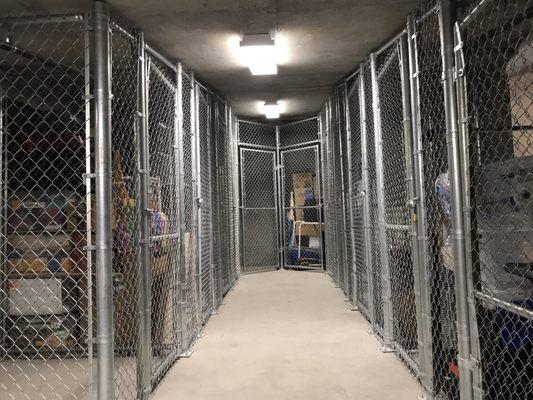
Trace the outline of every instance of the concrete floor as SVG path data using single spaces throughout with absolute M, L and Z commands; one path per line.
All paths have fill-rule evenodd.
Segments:
M 418 384 L 395 355 L 382 353 L 375 338 L 368 333 L 368 323 L 360 314 L 351 311 L 348 303 L 326 274 L 294 271 L 276 271 L 241 277 L 236 288 L 227 297 L 218 314 L 209 321 L 203 338 L 198 341 L 191 358 L 180 360 L 167 375 L 153 396 L 155 400 L 187 399 L 194 400 L 264 400 L 335 400 L 339 399 L 376 400 L 392 399 L 399 400 L 416 400 L 421 391 Z

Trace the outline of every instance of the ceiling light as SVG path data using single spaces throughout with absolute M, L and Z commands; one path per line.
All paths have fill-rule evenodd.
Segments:
M 264 112 L 267 119 L 276 119 L 280 117 L 281 108 L 279 104 L 275 101 L 270 101 L 272 102 L 265 102 L 263 105 L 263 112 Z
M 277 74 L 276 50 L 274 41 L 270 36 L 270 34 L 254 34 L 244 35 L 240 43 L 240 49 L 244 64 L 248 66 L 253 76 L 254 75 L 273 75 Z

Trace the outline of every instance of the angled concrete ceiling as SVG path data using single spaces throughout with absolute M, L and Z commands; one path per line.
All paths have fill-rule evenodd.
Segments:
M 285 119 L 314 114 L 319 111 L 332 85 L 347 73 L 370 52 L 404 27 L 407 14 L 420 0 L 107 0 L 110 6 L 143 29 L 150 44 L 173 61 L 177 59 L 196 71 L 197 77 L 228 97 L 237 114 L 248 117 L 261 117 L 259 102 L 266 100 L 279 100 L 283 105 Z M 274 31 L 283 56 L 277 76 L 251 76 L 246 66 L 242 65 L 238 56 L 238 43 L 240 35 L 247 33 L 260 33 Z M 72 11 L 90 6 L 90 1 L 48 0 L 0 0 L 3 13 L 52 13 Z

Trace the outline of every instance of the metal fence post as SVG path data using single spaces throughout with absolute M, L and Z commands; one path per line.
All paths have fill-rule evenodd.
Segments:
M 100 1 L 93 2 L 94 84 L 95 126 L 95 144 L 96 234 L 96 287 L 97 321 L 97 395 L 99 400 L 109 400 L 114 399 L 114 346 L 113 323 L 113 278 L 112 255 L 113 245 L 111 221 L 112 217 L 112 153 L 110 64 L 109 13 L 107 5 Z
M 213 118 L 212 119 L 213 96 L 207 95 L 206 103 L 207 113 L 207 150 L 208 148 L 207 161 L 208 169 L 207 174 L 208 184 L 206 189 L 208 193 L 204 194 L 209 198 L 208 211 L 209 230 L 208 234 L 210 247 L 209 250 L 209 280 L 211 303 L 211 308 L 207 313 L 208 315 L 213 313 L 215 310 L 216 295 L 215 286 L 215 261 L 214 246 L 213 215 L 214 206 L 213 201 L 214 195 L 213 197 L 212 152 L 212 140 Z
M 468 295 L 470 330 L 472 340 L 471 345 L 471 357 L 475 360 L 481 360 L 481 353 L 479 333 L 476 316 L 475 285 L 474 279 L 472 241 L 472 218 L 470 212 L 472 205 L 471 200 L 470 163 L 469 154 L 468 103 L 466 88 L 465 63 L 463 51 L 463 45 L 459 26 L 456 22 L 455 28 L 454 45 L 455 53 L 457 102 L 459 125 L 458 123 L 459 141 L 459 147 L 461 154 L 461 169 L 460 174 L 463 179 L 462 183 L 463 187 L 463 211 L 465 239 L 466 268 L 468 291 Z M 479 400 L 482 398 L 482 381 L 481 370 L 478 362 L 474 361 L 473 365 L 472 376 L 474 388 L 474 399 Z
M 196 244 L 196 269 L 195 274 L 197 290 L 197 320 L 198 326 L 197 328 L 199 336 L 202 329 L 203 323 L 202 288 L 202 270 L 201 247 L 201 205 L 202 201 L 201 196 L 200 149 L 199 130 L 199 89 L 195 82 L 194 74 L 191 73 L 191 83 L 192 87 L 191 102 L 194 104 L 191 118 L 191 122 L 193 129 L 193 172 L 192 170 L 194 197 L 193 225 L 195 228 Z
M 419 93 L 419 77 L 416 33 L 416 21 L 414 13 L 408 16 L 407 31 L 408 41 L 409 75 L 412 133 L 414 182 L 417 235 L 417 242 L 418 254 L 414 254 L 414 258 L 417 258 L 420 287 L 420 300 L 422 336 L 419 340 L 420 357 L 422 375 L 421 380 L 426 391 L 431 396 L 433 392 L 433 357 L 432 334 L 431 305 L 428 270 L 428 247 L 426 231 L 426 208 L 424 186 L 424 174 L 423 169 Z
M 184 241 L 186 236 L 185 211 L 185 201 L 184 203 L 185 193 L 184 188 L 185 182 L 184 163 L 183 150 L 184 146 L 183 133 L 183 69 L 182 64 L 178 62 L 176 74 L 176 124 L 175 131 L 176 139 L 174 147 L 175 151 L 175 159 L 177 163 L 177 169 L 176 176 L 178 181 L 177 185 L 178 191 L 179 234 L 179 238 L 178 297 L 178 304 L 180 327 L 180 342 L 181 346 L 180 351 L 182 353 L 187 350 L 189 343 L 185 343 L 188 334 L 187 330 L 186 309 L 187 300 L 186 291 L 186 258 L 185 245 Z
M 339 163 L 340 169 L 336 177 L 340 184 L 341 194 L 340 199 L 335 199 L 340 202 L 342 219 L 343 223 L 342 227 L 337 227 L 337 236 L 341 236 L 337 240 L 337 244 L 342 247 L 342 268 L 344 291 L 347 296 L 349 295 L 348 258 L 348 252 L 346 244 L 346 225 L 347 221 L 346 214 L 346 192 L 344 176 L 344 165 L 345 151 L 343 147 L 342 137 L 343 133 L 341 117 L 341 101 L 345 99 L 343 95 L 342 99 L 337 89 L 336 94 L 337 100 L 335 109 L 338 143 L 338 155 L 334 154 L 339 158 Z M 333 165 L 334 167 L 337 163 L 336 161 Z M 338 241 L 342 238 L 342 242 Z
M 234 166 L 233 171 L 233 180 L 234 190 L 233 194 L 234 226 L 235 236 L 234 240 L 235 258 L 235 265 L 236 281 L 241 275 L 242 267 L 240 250 L 241 236 L 241 222 L 240 201 L 239 162 L 238 148 L 239 136 L 239 126 L 237 120 L 232 117 L 232 154 L 233 160 L 232 165 Z
M 391 283 L 390 276 L 386 226 L 384 187 L 383 166 L 382 139 L 379 90 L 377 77 L 376 54 L 372 53 L 370 57 L 372 82 L 372 97 L 374 124 L 374 142 L 376 169 L 376 188 L 378 211 L 378 230 L 379 244 L 381 263 L 382 287 L 383 311 L 383 329 L 384 351 L 392 351 L 391 347 L 393 342 L 393 321 L 391 297 Z
M 363 70 L 364 72 L 364 64 L 360 63 L 359 88 L 360 86 L 359 95 L 360 121 L 361 125 L 361 160 L 363 193 L 361 193 L 363 200 L 363 225 L 364 235 L 365 261 L 367 274 L 368 300 L 368 308 L 370 322 L 373 330 L 375 322 L 375 308 L 373 290 L 372 256 L 371 245 L 370 206 L 369 172 L 367 148 L 367 141 L 368 137 L 366 116 L 365 95 L 365 91 L 369 88 L 365 88 Z
M 328 181 L 327 183 L 329 187 L 328 192 L 328 202 L 327 200 L 328 217 L 330 221 L 330 235 L 331 233 L 330 243 L 332 258 L 329 266 L 330 268 L 335 268 L 335 276 L 331 275 L 335 283 L 336 287 L 341 287 L 341 269 L 339 257 L 339 247 L 336 223 L 336 214 L 338 211 L 334 205 L 335 201 L 335 169 L 334 152 L 335 147 L 333 127 L 333 111 L 332 109 L 334 105 L 333 101 L 330 99 L 327 104 L 326 113 L 326 124 L 327 134 L 326 138 L 327 152 L 327 163 Z
M 356 264 L 355 259 L 357 255 L 355 245 L 355 238 L 353 226 L 354 222 L 353 208 L 354 209 L 352 202 L 354 197 L 353 193 L 352 160 L 352 155 L 351 151 L 352 147 L 352 134 L 350 116 L 348 92 L 346 80 L 343 85 L 343 91 L 345 115 L 345 121 L 346 149 L 347 166 L 348 194 L 345 198 L 349 208 L 349 217 L 350 223 L 348 227 L 351 240 L 351 251 L 352 257 L 351 261 L 352 265 L 352 310 L 358 310 L 357 303 L 357 283 Z
M 462 400 L 473 400 L 471 345 L 469 317 L 468 290 L 466 268 L 465 237 L 463 213 L 463 202 L 461 169 L 458 130 L 458 120 L 456 91 L 454 78 L 455 70 L 455 61 L 453 31 L 453 25 L 455 21 L 455 5 L 453 0 L 441 0 L 439 14 L 440 40 L 441 40 L 444 96 L 445 115 L 451 199 L 452 216 L 451 221 L 451 235 L 453 246 L 453 257 L 455 268 L 456 303 L 460 382 L 460 395 Z
M 139 308 L 140 318 L 140 340 L 141 352 L 139 372 L 143 395 L 147 396 L 151 391 L 151 260 L 150 237 L 151 224 L 149 210 L 149 195 L 150 179 L 149 175 L 148 112 L 148 82 L 147 59 L 145 49 L 144 35 L 141 31 L 138 35 L 139 82 L 138 87 L 138 113 L 139 117 L 137 137 L 137 143 L 139 147 L 139 199 L 140 234 L 140 294 Z
M 417 337 L 419 360 L 425 360 L 425 348 L 423 340 L 423 324 L 421 298 L 420 265 L 418 257 L 418 241 L 417 218 L 416 196 L 413 145 L 413 134 L 411 114 L 409 69 L 408 48 L 408 39 L 406 35 L 402 35 L 399 40 L 399 49 L 401 81 L 402 101 L 405 159 L 407 182 L 407 192 L 409 204 L 411 212 L 411 235 L 413 280 L 416 310 L 415 310 L 417 329 Z M 422 375 L 424 370 L 420 366 L 424 362 L 419 362 L 419 369 Z
M 280 138 L 279 126 L 276 125 L 276 174 L 276 188 L 278 208 L 278 222 L 279 262 L 279 268 L 285 268 L 285 258 L 286 237 L 284 219 L 285 208 L 284 189 L 282 185 L 284 181 L 282 177 L 283 175 L 283 166 L 281 161 Z

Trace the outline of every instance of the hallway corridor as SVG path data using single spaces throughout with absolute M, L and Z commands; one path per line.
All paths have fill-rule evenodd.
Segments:
M 234 290 L 228 294 L 218 314 L 211 319 L 205 329 L 205 337 L 198 340 L 191 358 L 178 361 L 154 393 L 155 400 L 167 400 L 179 398 L 195 400 L 227 399 L 236 400 L 305 400 L 327 400 L 354 399 L 361 400 L 415 400 L 421 390 L 409 372 L 394 355 L 382 353 L 374 336 L 368 333 L 369 325 L 359 313 L 350 311 L 350 305 L 326 274 L 296 271 L 276 271 L 242 276 Z

